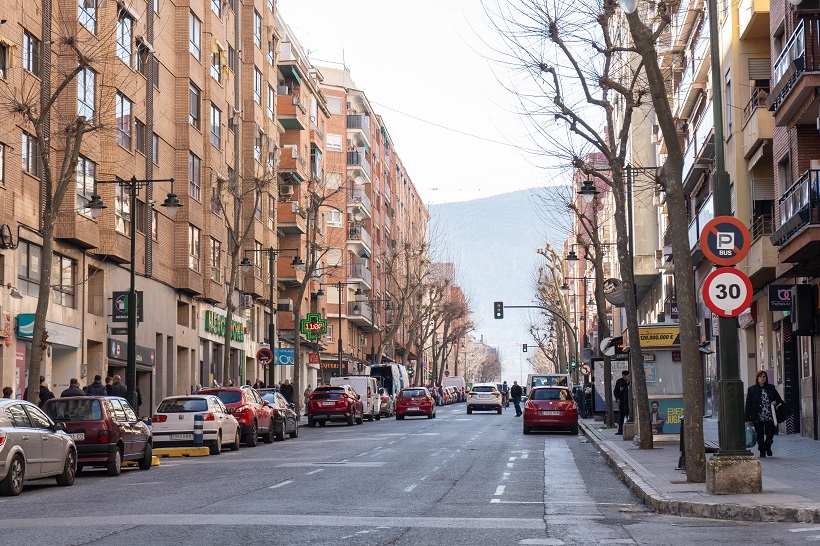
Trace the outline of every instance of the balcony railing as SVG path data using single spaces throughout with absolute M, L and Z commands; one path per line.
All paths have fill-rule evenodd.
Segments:
M 348 202 L 352 204 L 360 204 L 365 210 L 370 211 L 372 207 L 371 201 L 368 195 L 361 189 L 356 189 L 349 194 Z
M 302 113 L 303 114 L 307 114 L 307 112 L 306 108 L 301 102 L 299 96 L 298 96 L 294 94 L 291 101 L 293 105 L 297 107 Z
M 350 267 L 348 277 L 355 279 L 361 279 L 368 284 L 372 286 L 372 274 L 371 270 L 364 265 L 360 264 L 355 264 Z
M 360 316 L 372 322 L 373 318 L 373 310 L 369 303 L 365 301 L 349 301 L 348 304 L 348 316 Z
M 369 116 L 362 114 L 358 114 L 354 115 L 347 115 L 347 129 L 352 130 L 360 130 L 365 133 L 366 137 L 369 141 L 370 129 L 370 121 Z
M 780 246 L 784 244 L 805 225 L 819 222 L 816 210 L 820 202 L 820 170 L 808 170 L 787 190 L 779 200 L 779 227 L 770 237 L 774 246 Z
M 360 241 L 369 248 L 372 244 L 371 236 L 363 226 L 349 226 L 348 231 L 348 240 L 355 241 Z
M 764 107 L 769 94 L 769 88 L 757 87 L 759 88 L 755 88 L 749 101 L 744 109 L 744 125 L 746 124 L 755 112 L 757 108 Z
M 799 59 L 804 59 L 805 55 L 806 41 L 805 25 L 804 20 L 801 19 L 780 54 L 775 61 L 773 65 L 773 72 L 774 82 L 777 83 L 786 73 L 791 63 Z
M 751 234 L 753 242 L 764 236 L 769 236 L 774 233 L 774 220 L 772 215 L 766 214 L 761 215 L 756 215 L 752 217 L 750 222 L 751 226 Z
M 690 249 L 694 249 L 699 239 L 701 230 L 708 222 L 714 218 L 713 200 L 711 194 L 700 208 L 695 218 L 690 222 L 688 230 L 688 236 Z
M 769 98 L 770 110 L 777 110 L 803 71 L 815 71 L 820 70 L 820 18 L 805 18 L 800 20 L 782 51 L 773 64 L 773 88 L 774 100 Z
M 371 177 L 371 167 L 363 147 L 356 150 L 347 152 L 347 162 L 348 166 L 360 166 L 364 170 L 367 175 L 368 179 Z

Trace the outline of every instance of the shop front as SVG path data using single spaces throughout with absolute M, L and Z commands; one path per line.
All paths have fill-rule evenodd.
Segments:
M 71 377 L 81 379 L 81 359 L 82 331 L 78 328 L 46 320 L 47 345 L 45 350 L 41 375 L 45 376 L 51 390 L 57 394 L 69 387 Z M 35 314 L 31 313 L 17 314 L 17 342 L 16 358 L 18 387 L 21 379 L 25 383 L 25 364 L 33 335 Z M 24 383 L 19 392 L 23 392 L 25 387 Z M 22 357 L 22 372 L 20 367 Z
M 151 348 L 137 345 L 136 352 L 137 385 L 142 398 L 142 404 L 136 412 L 141 415 L 147 415 L 151 413 L 155 405 L 153 387 L 153 376 L 156 366 L 156 359 L 155 350 Z M 108 363 L 107 374 L 111 376 L 118 375 L 122 378 L 122 383 L 126 383 L 126 372 L 128 343 L 109 337 L 107 344 L 108 349 L 107 353 Z

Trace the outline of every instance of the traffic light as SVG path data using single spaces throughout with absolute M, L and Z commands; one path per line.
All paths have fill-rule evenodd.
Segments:
M 494 318 L 497 319 L 503 319 L 504 313 L 504 307 L 503 302 L 498 301 L 500 302 L 494 302 Z
M 522 351 L 526 353 L 528 349 L 528 347 L 526 343 L 525 342 L 522 346 Z
M 577 363 L 575 359 L 571 360 L 571 368 L 573 368 L 573 369 L 577 367 Z

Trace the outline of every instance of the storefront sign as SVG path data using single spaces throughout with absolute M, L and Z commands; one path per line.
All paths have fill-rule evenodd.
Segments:
M 322 361 L 320 366 L 323 370 L 327 369 L 332 370 L 338 370 L 339 368 L 339 363 L 336 361 Z
M 112 322 L 127 322 L 128 318 L 128 291 L 113 291 L 112 306 Z M 137 322 L 143 322 L 143 291 L 137 291 Z
M 785 285 L 769 285 L 767 290 L 769 304 L 768 309 L 771 311 L 790 311 L 791 307 L 791 286 Z
M 639 327 L 640 343 L 642 348 L 655 347 L 666 347 L 680 344 L 680 330 L 678 326 L 666 326 L 662 327 Z
M 327 330 L 327 320 L 321 318 L 320 314 L 315 314 L 311 313 L 306 316 L 306 318 L 300 321 L 300 332 L 305 335 L 309 339 L 319 339 Z
M 670 319 L 674 321 L 678 321 L 679 319 L 679 310 L 678 303 L 676 300 L 672 300 L 670 304 Z
M 113 339 L 109 339 L 108 346 L 108 357 L 114 359 L 124 361 L 127 359 L 128 346 L 126 342 Z M 154 367 L 156 363 L 155 360 L 155 350 L 151 348 L 137 345 L 136 350 L 136 363 L 147 366 Z
M 45 323 L 47 334 L 47 343 L 76 348 L 82 347 L 82 334 L 81 329 L 53 322 L 47 320 Z M 35 314 L 17 314 L 17 336 L 21 338 L 25 338 L 29 339 L 33 337 L 34 323 Z
M 318 353 L 309 353 L 309 359 L 308 363 L 312 365 L 319 365 L 320 363 L 320 354 Z
M 285 366 L 290 366 L 294 365 L 295 357 L 294 348 L 275 348 L 274 361 L 274 365 Z
M 655 362 L 655 353 L 653 352 L 644 352 L 642 353 L 644 362 Z
M 205 321 L 204 328 L 206 332 L 225 337 L 226 317 L 211 311 L 205 311 Z M 230 336 L 232 341 L 240 342 L 244 342 L 244 327 L 242 323 L 233 319 L 231 322 L 231 332 Z

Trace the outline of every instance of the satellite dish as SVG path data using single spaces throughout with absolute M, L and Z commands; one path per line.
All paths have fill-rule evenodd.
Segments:
M 609 357 L 614 356 L 616 351 L 615 347 L 611 344 L 613 337 L 607 337 L 602 339 L 600 343 L 600 349 L 604 355 Z

